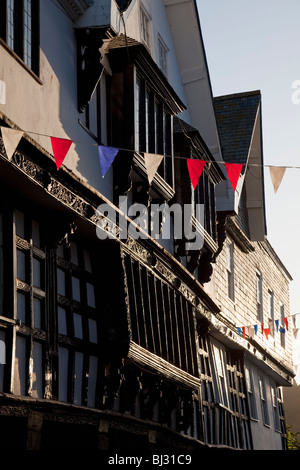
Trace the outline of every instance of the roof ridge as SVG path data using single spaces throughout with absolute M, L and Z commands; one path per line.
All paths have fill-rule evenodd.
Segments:
M 242 92 L 224 95 L 221 95 L 213 98 L 214 101 L 220 101 L 230 99 L 240 98 L 254 96 L 260 96 L 261 98 L 261 91 L 259 90 L 252 90 L 254 91 Z

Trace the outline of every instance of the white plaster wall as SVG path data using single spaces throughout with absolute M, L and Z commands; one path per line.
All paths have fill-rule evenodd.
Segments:
M 73 24 L 69 17 L 50 0 L 43 0 L 40 4 L 40 82 L 35 79 L 4 47 L 0 47 L 0 78 L 6 89 L 6 100 L 0 101 L 0 111 L 48 152 L 53 154 L 49 136 L 71 139 L 73 143 L 63 163 L 69 169 L 78 177 L 101 192 L 105 197 L 112 198 L 112 174 L 111 170 L 102 178 L 97 148 L 96 144 L 78 123 L 78 119 L 84 120 L 84 116 L 77 111 L 77 62 L 74 26 L 110 24 L 116 29 L 120 27 L 120 17 L 115 2 L 110 0 L 96 2 L 92 8 L 88 8 L 85 14 Z M 150 1 L 144 0 L 145 6 L 151 16 L 152 22 L 153 58 L 158 59 L 158 46 L 157 39 L 159 33 L 169 49 L 169 80 L 180 97 L 184 102 L 184 93 L 164 6 L 161 0 Z M 140 0 L 136 0 L 124 16 L 126 20 L 126 31 L 128 35 L 140 40 L 139 21 Z M 103 108 L 103 130 L 105 133 L 105 102 Z M 105 97 L 105 77 L 103 77 L 103 97 Z M 107 144 L 104 136 L 103 143 Z
M 107 197 L 112 198 L 112 174 L 111 170 L 102 178 L 96 142 L 82 129 L 78 122 L 78 118 L 84 122 L 84 116 L 77 111 L 77 56 L 74 26 L 68 16 L 50 0 L 44 0 L 40 5 L 40 82 L 34 79 L 31 75 L 4 47 L 0 47 L 0 76 L 6 87 L 6 97 L 5 104 L 0 103 L 0 112 L 15 124 L 53 156 L 53 153 L 49 136 L 71 139 L 73 143 L 65 159 L 63 164 L 78 177 L 99 191 Z M 103 129 L 105 129 L 105 119 L 103 119 Z M 102 85 L 106 86 L 104 77 Z M 107 143 L 104 137 L 103 144 Z

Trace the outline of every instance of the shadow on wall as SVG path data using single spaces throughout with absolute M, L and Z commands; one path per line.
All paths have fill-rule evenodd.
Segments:
M 77 51 L 75 29 L 76 25 L 72 23 L 66 14 L 52 2 L 43 2 L 41 10 L 41 52 L 44 65 L 41 69 L 44 75 L 42 79 L 49 106 L 48 113 L 50 121 L 47 125 L 48 134 L 56 131 L 55 137 L 67 138 L 74 141 L 64 161 L 65 166 L 70 169 L 82 180 L 88 183 L 106 196 L 110 195 L 112 183 L 109 173 L 106 178 L 102 178 L 98 153 L 97 144 L 79 124 L 78 119 L 84 121 L 83 115 L 77 110 Z M 59 118 L 58 124 L 53 120 Z

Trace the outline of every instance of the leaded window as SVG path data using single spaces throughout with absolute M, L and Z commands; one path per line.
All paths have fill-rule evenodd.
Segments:
M 28 68 L 38 74 L 39 62 L 39 0 L 2 0 L 0 3 L 0 35 L 3 41 L 21 58 Z
M 16 271 L 16 318 L 17 324 L 15 340 L 15 353 L 13 371 L 13 392 L 17 395 L 29 395 L 39 398 L 44 398 L 44 373 L 43 375 L 46 340 L 45 303 L 46 287 L 45 254 L 45 244 L 39 222 L 33 219 L 20 210 L 14 210 L 15 248 L 14 252 Z
M 202 424 L 201 428 L 202 438 L 206 443 L 211 444 L 223 445 L 240 449 L 251 449 L 252 445 L 245 385 L 241 359 L 231 358 L 232 353 L 219 344 L 212 340 L 207 335 L 202 333 L 200 325 L 199 348 L 199 354 L 201 377 L 201 390 Z
M 49 398 L 90 407 L 97 407 L 97 392 L 99 361 L 99 315 L 96 309 L 95 270 L 93 263 L 93 254 L 80 238 L 67 244 L 65 240 L 56 247 L 49 229 L 49 221 L 45 221 L 40 213 L 33 210 L 7 207 L 0 215 L 0 310 L 0 392 L 22 396 L 29 396 L 40 399 Z M 5 218 L 5 227 L 1 224 Z
M 165 157 L 159 167 L 158 172 L 163 179 L 171 186 L 173 186 L 173 169 L 172 146 L 172 118 L 161 99 L 161 97 L 151 89 L 146 80 L 141 77 L 137 74 L 136 78 L 135 97 L 135 150 L 139 151 L 164 155 Z
M 198 376 L 198 370 L 195 343 L 195 333 L 193 309 L 190 303 L 179 293 L 165 282 L 156 276 L 141 263 L 131 258 L 124 253 L 124 257 L 128 292 L 132 340 L 144 348 L 193 375 Z
M 82 405 L 95 406 L 95 396 L 97 376 L 97 365 L 98 361 L 97 354 L 98 335 L 95 296 L 95 286 L 90 252 L 77 243 L 71 241 L 70 246 L 62 245 L 58 247 L 56 260 L 57 266 L 57 317 L 58 339 L 58 400 L 65 401 Z

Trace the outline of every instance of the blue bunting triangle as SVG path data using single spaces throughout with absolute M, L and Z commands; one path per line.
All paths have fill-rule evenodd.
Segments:
M 98 151 L 100 160 L 102 175 L 103 179 L 114 160 L 117 154 L 119 149 L 116 148 L 99 145 L 98 147 Z

